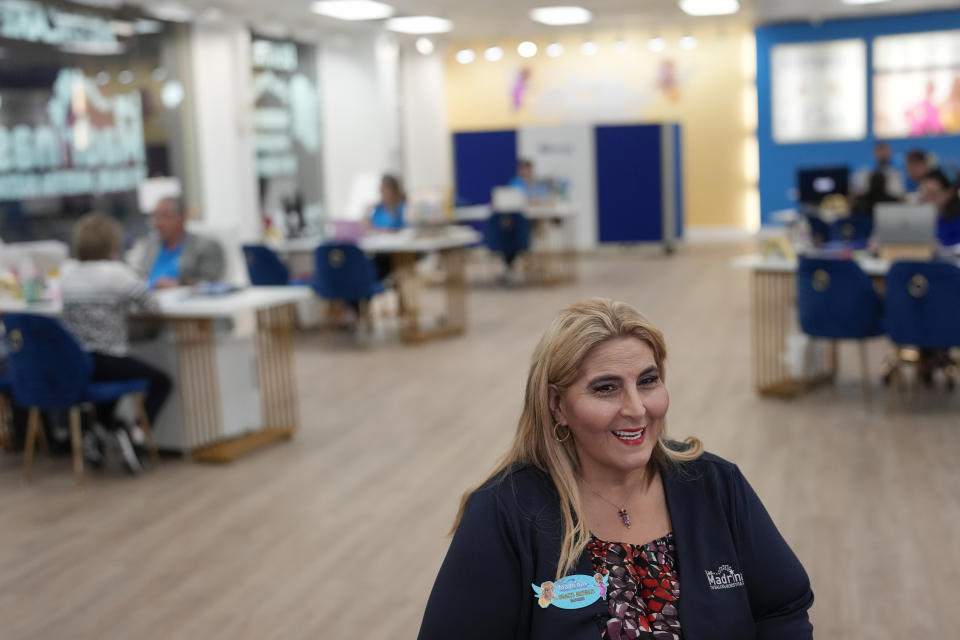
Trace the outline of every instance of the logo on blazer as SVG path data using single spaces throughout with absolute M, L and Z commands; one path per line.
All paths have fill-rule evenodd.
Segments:
M 742 573 L 735 571 L 730 565 L 724 564 L 719 567 L 716 571 L 705 571 L 708 584 L 712 590 L 719 590 L 745 586 Z

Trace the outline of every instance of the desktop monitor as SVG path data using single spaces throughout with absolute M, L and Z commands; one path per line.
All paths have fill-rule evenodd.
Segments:
M 849 189 L 850 172 L 848 167 L 839 166 L 835 167 L 820 167 L 797 170 L 797 181 L 800 204 L 818 206 L 825 197 L 835 194 L 846 195 Z

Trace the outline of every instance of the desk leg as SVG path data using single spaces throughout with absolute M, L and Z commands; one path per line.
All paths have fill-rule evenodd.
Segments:
M 439 252 L 440 260 L 444 273 L 445 315 L 440 326 L 428 328 L 421 327 L 421 318 L 420 297 L 423 285 L 415 273 L 416 254 L 408 253 L 394 254 L 393 261 L 400 303 L 401 328 L 400 333 L 401 340 L 408 343 L 419 343 L 435 338 L 462 334 L 466 327 L 466 300 L 465 249 L 452 249 Z
M 795 379 L 788 364 L 783 357 L 786 350 L 787 336 L 797 331 L 795 273 L 763 272 L 754 272 L 751 284 L 751 298 L 753 322 L 752 335 L 754 385 L 759 394 L 782 397 L 793 397 L 807 388 L 832 381 L 835 374 L 835 360 L 823 371 L 818 371 L 809 379 Z
M 181 398 L 184 439 L 185 447 L 190 450 L 218 441 L 224 433 L 219 380 L 216 364 L 215 330 L 212 320 L 205 319 L 179 320 L 174 322 L 175 341 L 178 355 L 178 380 L 181 384 L 178 390 Z
M 261 396 L 261 429 L 227 440 L 222 440 L 194 450 L 190 453 L 194 459 L 207 462 L 230 462 L 242 455 L 276 441 L 291 439 L 299 427 L 300 421 L 298 398 L 293 360 L 293 304 L 257 310 L 256 344 L 259 385 Z

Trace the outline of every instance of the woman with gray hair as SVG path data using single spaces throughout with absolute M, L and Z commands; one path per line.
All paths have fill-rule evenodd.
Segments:
M 117 381 L 131 379 L 146 379 L 150 384 L 143 403 L 149 420 L 153 425 L 171 389 L 171 381 L 165 373 L 128 354 L 127 314 L 134 312 L 158 311 L 157 303 L 144 282 L 131 267 L 119 260 L 122 243 L 122 231 L 117 223 L 103 214 L 89 213 L 80 218 L 73 228 L 72 249 L 75 260 L 64 265 L 61 275 L 64 323 L 92 356 L 93 364 L 92 381 Z M 98 422 L 114 434 L 128 471 L 135 474 L 142 469 L 127 430 L 114 416 L 116 402 L 96 406 Z M 88 436 L 85 441 L 85 453 L 91 462 L 96 463 L 97 454 Z M 133 429 L 136 442 L 139 429 Z

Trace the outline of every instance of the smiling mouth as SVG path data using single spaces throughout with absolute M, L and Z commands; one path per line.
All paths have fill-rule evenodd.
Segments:
M 613 434 L 617 439 L 626 444 L 637 445 L 642 443 L 647 429 L 645 426 L 639 429 L 623 430 L 616 430 L 612 431 Z

